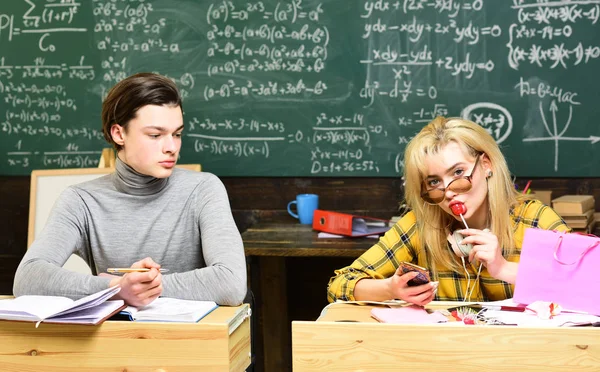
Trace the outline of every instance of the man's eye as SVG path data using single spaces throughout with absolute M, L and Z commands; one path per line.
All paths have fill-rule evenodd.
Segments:
M 174 138 L 175 137 L 181 138 L 182 137 L 182 133 L 181 132 L 179 133 L 174 134 Z
M 156 134 L 149 134 L 149 137 L 155 139 L 159 138 L 160 135 Z
M 457 169 L 456 169 L 454 173 L 454 177 L 459 177 L 463 175 L 464 174 L 464 170 L 460 168 L 459 168 Z

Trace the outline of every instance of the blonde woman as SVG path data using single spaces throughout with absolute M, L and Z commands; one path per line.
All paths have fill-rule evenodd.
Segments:
M 459 118 L 438 117 L 426 126 L 411 140 L 405 151 L 405 198 L 410 211 L 372 247 L 349 266 L 336 271 L 328 286 L 328 300 L 363 300 L 380 301 L 399 299 L 423 306 L 432 300 L 473 301 L 494 301 L 512 297 L 525 228 L 533 227 L 552 230 L 567 231 L 571 230 L 555 211 L 538 201 L 518 193 L 515 189 L 504 157 L 495 141 L 487 131 L 473 122 Z M 428 269 L 432 281 L 426 284 L 408 285 L 418 274 L 413 272 L 403 273 L 400 266 L 404 261 Z

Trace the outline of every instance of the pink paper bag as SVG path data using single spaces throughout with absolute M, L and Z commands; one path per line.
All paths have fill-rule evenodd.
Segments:
M 522 247 L 513 300 L 519 303 L 529 304 L 538 301 L 545 301 L 557 303 L 564 309 L 589 312 L 591 314 L 600 315 L 600 297 L 597 291 L 600 286 L 600 237 L 530 228 L 526 230 Z

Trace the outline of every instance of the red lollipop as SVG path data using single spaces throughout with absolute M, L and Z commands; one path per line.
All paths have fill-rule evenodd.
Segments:
M 457 202 L 457 203 L 451 205 L 450 207 L 452 211 L 452 213 L 456 216 L 464 215 L 467 211 L 466 205 L 465 204 L 461 202 Z

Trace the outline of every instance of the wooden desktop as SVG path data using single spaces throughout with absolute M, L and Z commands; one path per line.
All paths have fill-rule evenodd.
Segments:
M 245 304 L 237 307 L 219 307 L 196 324 L 116 321 L 107 321 L 98 326 L 76 325 L 40 324 L 38 328 L 31 322 L 0 321 L 0 363 L 2 371 L 90 371 L 95 370 L 134 371 L 244 371 L 250 364 L 250 319 L 248 315 L 249 306 Z
M 293 257 L 347 257 L 354 258 L 359 256 L 374 244 L 378 240 L 366 238 L 332 238 L 324 239 L 318 238 L 317 232 L 312 230 L 311 226 L 297 223 L 261 223 L 247 229 L 242 235 L 246 256 L 251 257 L 250 273 L 252 285 L 253 290 L 257 298 L 257 310 L 260 314 L 263 356 L 264 371 L 286 371 L 290 369 L 291 357 L 291 329 L 287 306 L 287 291 L 286 258 Z M 325 296 L 325 282 L 322 295 Z
M 442 324 L 416 325 L 382 324 L 370 317 L 371 306 L 363 306 L 348 304 L 336 304 L 325 310 L 323 315 L 316 321 L 293 321 L 292 326 L 293 372 L 322 371 L 330 372 L 341 371 L 398 371 L 497 372 L 510 370 L 519 371 L 551 371 L 600 370 L 600 330 L 592 327 L 559 327 L 551 328 L 504 326 L 469 326 Z M 453 306 L 459 303 L 445 303 L 445 307 Z

